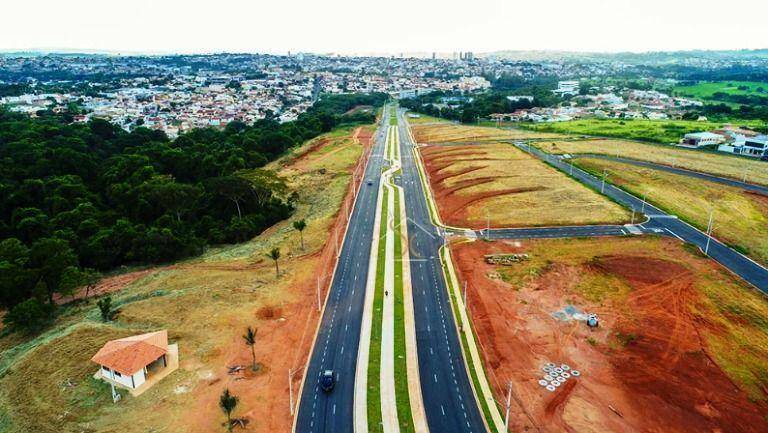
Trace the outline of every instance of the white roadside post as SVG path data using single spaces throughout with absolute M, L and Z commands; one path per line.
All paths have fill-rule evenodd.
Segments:
M 289 369 L 288 373 L 289 393 L 289 403 L 290 415 L 293 416 L 294 414 L 294 403 L 293 399 L 292 380 L 293 375 L 295 372 L 295 370 Z
M 708 251 L 710 243 L 712 237 L 713 221 L 713 211 L 710 212 L 708 227 L 707 230 L 707 240 L 705 248 L 705 255 L 708 255 Z

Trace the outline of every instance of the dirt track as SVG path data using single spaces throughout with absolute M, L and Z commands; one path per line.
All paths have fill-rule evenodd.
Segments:
M 504 268 L 486 264 L 482 256 L 490 253 L 529 252 L 531 243 L 476 242 L 454 245 L 454 255 L 460 278 L 469 280 L 469 306 L 494 391 L 500 401 L 504 399 L 507 381 L 512 381 L 516 401 L 512 409 L 512 431 L 573 432 L 768 432 L 767 404 L 753 404 L 712 359 L 705 335 L 718 332 L 717 327 L 691 311 L 703 308 L 692 271 L 675 261 L 638 254 L 604 255 L 580 262 L 553 259 L 522 283 L 507 283 L 500 278 Z M 551 393 L 539 386 L 540 368 L 547 361 L 568 364 L 582 372 L 582 376 Z M 581 321 L 558 321 L 551 315 L 569 302 L 581 310 L 600 314 L 601 326 L 592 331 Z M 610 284 L 620 289 L 601 300 L 588 301 L 582 291 L 585 284 Z M 665 251 L 682 254 L 679 244 L 665 240 L 660 242 Z

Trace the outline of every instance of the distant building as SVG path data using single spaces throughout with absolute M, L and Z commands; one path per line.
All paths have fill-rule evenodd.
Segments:
M 505 98 L 511 102 L 519 102 L 525 100 L 532 103 L 534 99 L 534 96 L 518 95 L 510 95 Z
M 553 90 L 553 93 L 559 96 L 578 95 L 579 91 L 579 81 L 574 80 L 572 81 L 559 81 L 557 89 Z
M 700 147 L 718 145 L 726 142 L 726 137 L 722 135 L 709 132 L 699 132 L 697 133 L 693 133 L 685 134 L 684 138 L 680 142 L 681 145 L 689 147 Z

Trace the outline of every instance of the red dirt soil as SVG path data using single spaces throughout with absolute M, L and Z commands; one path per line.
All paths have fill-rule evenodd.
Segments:
M 452 249 L 460 280 L 469 280 L 469 307 L 496 400 L 504 401 L 508 381 L 512 381 L 515 401 L 511 410 L 511 431 L 570 432 L 768 432 L 767 405 L 752 403 L 708 356 L 706 343 L 699 335 L 700 330 L 718 331 L 689 312 L 700 296 L 692 286 L 693 276 L 687 269 L 674 262 L 642 256 L 604 256 L 584 265 L 551 264 L 532 282 L 517 290 L 500 279 L 494 266 L 485 264 L 484 254 L 526 251 L 519 242 L 474 242 L 453 245 Z M 581 298 L 572 290 L 581 277 L 590 273 L 606 274 L 622 279 L 631 287 L 627 300 L 620 305 L 610 305 L 610 301 L 595 305 Z M 538 385 L 542 365 L 548 361 L 569 364 L 583 375 L 551 393 Z M 560 322 L 550 315 L 572 301 L 580 310 L 599 313 L 602 326 L 590 331 L 582 322 Z M 617 342 L 616 333 L 624 335 L 625 347 Z M 587 339 L 601 343 L 593 345 Z

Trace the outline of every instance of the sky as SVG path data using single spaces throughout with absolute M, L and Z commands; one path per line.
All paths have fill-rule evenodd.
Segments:
M 248 52 L 268 53 L 305 52 L 351 54 L 374 53 L 384 54 L 469 51 L 480 53 L 501 50 L 547 50 L 609 52 L 708 49 L 768 48 L 768 0 L 463 0 L 390 0 L 375 2 L 363 0 L 60 0 L 13 0 L 2 3 L 3 18 L 0 28 L 0 50 L 57 49 L 129 53 L 181 53 Z

